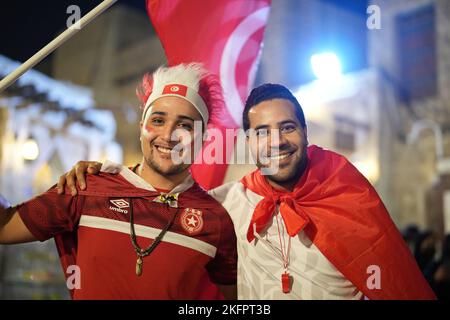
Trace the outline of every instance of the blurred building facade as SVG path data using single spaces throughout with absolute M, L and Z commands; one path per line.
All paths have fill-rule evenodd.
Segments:
M 450 186 L 448 182 L 450 147 L 450 2 L 443 0 L 435 0 L 387 1 L 371 1 L 381 9 L 381 30 L 368 31 L 369 47 L 368 55 L 370 66 L 380 74 L 380 83 L 383 88 L 383 100 L 380 110 L 381 129 L 380 134 L 380 144 L 382 171 L 380 186 L 391 210 L 401 224 L 415 223 L 422 227 L 431 229 L 441 235 L 445 232 L 449 232 L 450 208 L 448 197 Z
M 6 197 L 11 204 L 17 204 L 46 191 L 57 181 L 62 172 L 69 170 L 78 159 L 114 159 L 118 162 L 122 162 L 122 149 L 115 139 L 116 124 L 111 111 L 98 109 L 92 97 L 92 91 L 87 88 L 55 80 L 35 70 L 30 70 L 0 95 L 0 194 Z M 0 246 L 0 298 L 13 299 L 59 299 L 68 298 L 68 294 L 55 246 L 53 240 L 42 243 L 36 243 L 8 246 Z M 19 67 L 19 63 L 0 55 L 0 78 Z

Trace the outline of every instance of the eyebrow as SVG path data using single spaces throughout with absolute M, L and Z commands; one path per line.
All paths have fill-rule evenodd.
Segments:
M 181 119 L 190 120 L 190 121 L 194 122 L 196 121 L 192 118 L 187 116 L 181 115 L 180 115 L 176 118 Z
M 177 119 L 187 120 L 191 120 L 190 121 L 194 122 L 196 121 L 192 118 L 188 116 L 183 115 L 179 115 L 178 114 Z M 167 116 L 167 113 L 165 112 L 159 111 L 155 111 L 154 113 L 153 111 L 151 115 L 158 115 Z
M 297 122 L 296 122 L 292 120 L 285 120 L 280 122 L 279 121 L 278 125 L 289 124 L 293 124 L 298 125 Z
M 286 124 L 293 124 L 298 125 L 295 121 L 291 120 L 283 120 L 285 121 L 278 122 L 277 125 L 280 126 Z M 269 125 L 262 125 L 255 127 L 255 129 L 253 130 L 268 129 L 271 127 Z
M 255 127 L 254 131 L 255 130 L 256 131 L 262 129 L 268 129 L 269 127 L 269 125 L 262 125 Z
M 151 115 L 155 114 L 160 115 L 167 115 L 167 113 L 166 112 L 158 111 L 154 111 L 156 112 L 152 112 Z

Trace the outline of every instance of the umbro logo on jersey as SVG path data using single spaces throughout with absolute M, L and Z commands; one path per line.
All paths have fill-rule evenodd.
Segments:
M 130 205 L 129 204 L 126 200 L 122 199 L 115 199 L 109 201 L 115 206 L 110 206 L 109 209 L 111 210 L 125 214 L 129 213 L 128 212 L 128 210 L 123 209 L 125 208 L 129 208 Z

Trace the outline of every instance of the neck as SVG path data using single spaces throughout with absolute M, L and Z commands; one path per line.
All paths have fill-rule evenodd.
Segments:
M 189 170 L 187 169 L 180 173 L 175 175 L 165 176 L 157 172 L 147 165 L 144 159 L 143 159 L 140 164 L 136 171 L 136 175 L 137 174 L 147 182 L 155 188 L 160 189 L 167 190 L 171 190 L 180 184 L 186 179 L 189 174 Z
M 280 182 L 274 181 L 267 177 L 266 179 L 269 184 L 274 188 L 281 191 L 288 192 L 292 192 L 294 189 L 298 181 L 298 179 L 292 181 L 284 182 Z

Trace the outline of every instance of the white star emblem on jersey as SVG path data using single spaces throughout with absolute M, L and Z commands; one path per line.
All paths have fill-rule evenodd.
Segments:
M 198 221 L 192 216 L 188 218 L 187 217 L 188 225 L 191 225 L 195 227 L 196 226 Z

